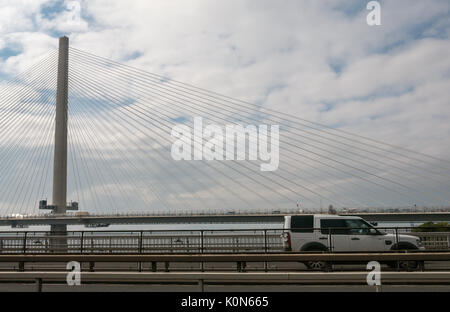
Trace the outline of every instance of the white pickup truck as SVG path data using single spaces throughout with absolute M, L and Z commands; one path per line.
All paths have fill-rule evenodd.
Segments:
M 388 234 L 378 230 L 360 217 L 353 216 L 323 215 L 310 215 L 288 216 L 284 216 L 284 229 L 282 237 L 285 251 L 304 252 L 320 252 L 332 250 L 336 252 L 379 251 L 425 249 L 422 246 L 419 238 L 415 236 L 390 233 Z M 304 263 L 308 268 L 320 270 L 325 269 L 327 263 L 323 261 L 311 261 Z M 417 267 L 418 264 L 414 261 L 404 261 L 398 263 L 402 267 Z M 394 265 L 392 262 L 387 264 Z

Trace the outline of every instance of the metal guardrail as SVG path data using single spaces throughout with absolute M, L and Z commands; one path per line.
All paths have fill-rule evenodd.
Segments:
M 350 282 L 355 282 L 367 285 L 367 272 L 330 272 L 326 274 L 315 272 L 248 272 L 244 274 L 233 272 L 172 272 L 168 273 L 162 272 L 81 272 L 81 280 L 84 282 L 130 282 L 134 281 L 149 282 L 194 281 L 192 282 L 207 281 L 212 282 L 216 281 L 227 282 L 233 282 L 237 284 L 243 281 L 251 281 L 264 284 L 268 284 L 276 282 L 309 283 L 338 283 L 342 284 Z M 450 282 L 450 272 L 384 272 L 381 277 L 383 284 L 391 282 Z M 0 272 L 0 281 L 11 281 L 15 280 L 24 281 L 32 281 L 37 279 L 41 279 L 45 281 L 59 281 L 65 283 L 67 276 L 67 272 Z
M 25 271 L 25 263 L 60 263 L 65 264 L 72 261 L 76 261 L 82 263 L 89 263 L 89 270 L 93 272 L 96 263 L 139 263 L 138 271 L 142 271 L 142 263 L 151 263 L 151 271 L 157 272 L 157 263 L 164 263 L 166 272 L 169 272 L 169 267 L 170 263 L 200 263 L 203 272 L 205 263 L 236 263 L 236 270 L 239 272 L 245 271 L 247 262 L 257 262 L 264 263 L 264 270 L 269 271 L 267 263 L 272 262 L 292 262 L 323 261 L 334 264 L 345 263 L 365 263 L 371 261 L 377 261 L 387 263 L 392 263 L 404 261 L 417 261 L 419 269 L 424 271 L 424 261 L 450 261 L 450 252 L 438 252 L 396 251 L 398 252 L 376 253 L 275 253 L 271 254 L 267 253 L 233 254 L 170 254 L 130 254 L 126 255 L 122 254 L 97 255 L 81 254 L 8 254 L 0 255 L 0 263 L 18 263 L 18 271 Z M 332 270 L 330 266 L 325 270 Z
M 399 251 L 397 252 L 350 253 L 276 253 L 270 254 L 266 253 L 254 254 L 256 253 L 244 254 L 139 254 L 92 255 L 86 254 L 57 254 L 53 255 L 45 254 L 22 254 L 0 255 L 0 262 L 67 262 L 71 261 L 86 262 L 294 262 L 317 261 L 343 262 L 390 261 L 450 261 L 450 252 L 442 252 Z
M 367 272 L 331 272 L 326 274 L 314 272 L 248 272 L 244 274 L 240 273 L 225 272 L 185 272 L 181 273 L 175 272 L 168 273 L 158 272 L 80 272 L 80 279 L 85 283 L 128 283 L 132 282 L 147 283 L 177 283 L 177 282 L 197 284 L 199 292 L 204 292 L 206 283 L 221 283 L 232 284 L 251 283 L 260 285 L 280 283 L 287 284 L 304 284 L 337 285 L 354 284 L 367 285 Z M 437 284 L 446 284 L 450 283 L 450 272 L 386 272 L 382 274 L 381 279 L 383 285 L 396 284 L 426 284 L 430 285 Z M 11 282 L 35 282 L 37 292 L 42 292 L 42 284 L 53 282 L 66 283 L 67 272 L 0 272 L 0 282 L 4 281 Z M 377 286 L 377 291 L 381 290 L 381 286 Z

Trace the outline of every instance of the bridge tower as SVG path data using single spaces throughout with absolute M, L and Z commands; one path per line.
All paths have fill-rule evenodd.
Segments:
M 67 207 L 67 133 L 68 111 L 68 65 L 69 57 L 68 53 L 69 41 L 68 37 L 64 36 L 59 39 L 58 71 L 57 76 L 56 109 L 55 128 L 54 158 L 53 179 L 53 188 L 52 199 L 53 213 L 58 214 L 65 214 Z M 51 232 L 61 234 L 66 234 L 67 228 L 67 224 L 56 224 L 51 226 Z

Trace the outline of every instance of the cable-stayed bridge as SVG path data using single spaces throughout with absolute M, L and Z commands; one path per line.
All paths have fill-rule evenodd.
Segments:
M 450 160 L 408 149 L 307 120 L 268 108 L 260 103 L 252 104 L 125 65 L 69 46 L 67 38 L 62 37 L 59 51 L 52 51 L 28 70 L 0 85 L 0 206 L 1 224 L 11 224 L 25 219 L 56 220 L 59 214 L 65 214 L 69 201 L 79 203 L 79 210 L 99 215 L 111 221 L 125 214 L 167 216 L 216 214 L 227 216 L 247 214 L 249 218 L 274 212 L 328 209 L 329 204 L 339 209 L 369 209 L 379 207 L 445 208 L 449 206 L 450 184 Z M 248 143 L 242 156 L 235 147 L 230 151 L 222 144 L 227 133 L 219 133 L 229 125 L 242 125 L 244 137 L 247 125 L 279 125 L 279 164 L 274 171 L 261 171 L 261 166 L 273 159 L 251 159 L 250 155 L 261 155 L 261 146 Z M 172 156 L 174 142 L 173 129 L 183 125 L 192 131 L 177 140 L 192 147 L 188 154 L 195 156 L 209 150 L 211 154 L 223 156 L 221 160 L 175 160 Z M 213 125 L 216 132 L 197 136 L 192 123 L 200 117 L 204 126 Z M 46 199 L 53 214 L 46 217 L 38 207 L 41 199 Z M 56 224 L 76 223 L 62 216 Z

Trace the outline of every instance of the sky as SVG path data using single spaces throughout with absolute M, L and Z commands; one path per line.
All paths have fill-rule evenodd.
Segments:
M 260 108 L 266 108 L 403 147 L 449 161 L 450 147 L 450 2 L 446 0 L 423 1 L 403 0 L 381 1 L 381 26 L 369 26 L 366 21 L 368 1 L 359 0 L 311 1 L 290 0 L 281 2 L 272 0 L 248 1 L 243 0 L 217 1 L 112 1 L 92 0 L 88 1 L 0 0 L 0 77 L 7 81 L 45 57 L 52 50 L 57 49 L 59 35 L 68 35 L 72 47 L 112 60 L 251 103 Z M 430 193 L 428 204 L 446 205 L 450 189 L 448 178 L 436 178 L 436 185 L 414 181 L 416 187 Z M 312 179 L 313 168 L 305 169 L 299 164 L 297 169 L 312 181 L 323 183 L 321 174 Z M 348 198 L 360 192 L 347 184 Z M 189 120 L 192 116 L 178 113 L 170 117 Z M 357 200 L 371 206 L 377 205 L 363 196 Z M 206 190 L 199 186 L 193 190 L 201 197 Z M 393 198 L 387 205 L 403 205 Z M 73 85 L 83 89 L 82 82 L 71 81 Z M 441 199 L 433 201 L 434 188 Z M 164 171 L 163 167 L 155 165 L 154 172 Z M 392 172 L 383 172 L 381 167 L 379 172 L 389 178 Z M 69 195 L 81 201 L 73 190 Z M 103 186 L 98 180 L 91 188 Z M 109 134 L 114 140 L 121 133 Z M 134 186 L 123 186 L 128 193 Z M 172 180 L 162 173 L 160 179 Z M 133 105 L 139 104 L 139 99 L 132 99 Z M 88 125 L 87 116 L 80 120 Z M 288 161 L 282 158 L 280 168 Z M 109 137 L 105 130 L 104 144 Z M 294 208 L 295 203 L 283 203 Z M 215 198 L 209 198 L 213 207 Z M 404 205 L 413 204 L 405 200 Z

